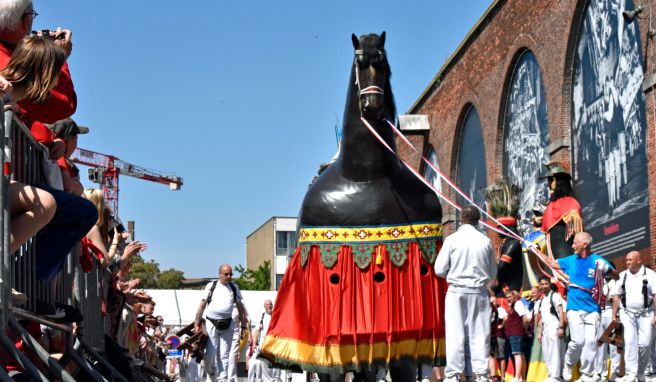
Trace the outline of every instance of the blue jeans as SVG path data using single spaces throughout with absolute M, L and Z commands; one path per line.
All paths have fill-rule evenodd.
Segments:
M 89 231 L 98 220 L 98 212 L 95 206 L 89 201 L 81 197 L 45 186 L 38 187 L 50 193 L 56 201 L 57 207 L 54 217 L 36 236 L 36 275 L 39 280 L 50 279 L 56 275 L 63 267 L 67 256 L 76 243 L 80 241 Z

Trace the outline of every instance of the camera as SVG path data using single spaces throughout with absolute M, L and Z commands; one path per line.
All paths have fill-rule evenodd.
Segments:
M 41 35 L 43 37 L 48 38 L 54 40 L 64 40 L 65 38 L 65 34 L 61 33 L 58 35 L 54 34 L 57 33 L 48 29 L 42 29 L 40 32 L 36 31 L 31 32 L 33 36 L 37 36 Z

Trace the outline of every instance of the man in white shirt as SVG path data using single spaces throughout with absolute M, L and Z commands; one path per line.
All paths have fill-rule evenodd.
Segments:
M 541 344 L 542 348 L 542 354 L 546 364 L 548 372 L 548 382 L 553 382 L 560 381 L 562 376 L 563 363 L 563 359 L 565 351 L 565 310 L 563 298 L 556 292 L 556 288 L 551 283 L 548 277 L 542 276 L 540 279 L 540 287 L 544 295 L 537 306 L 538 321 L 538 340 Z
M 273 307 L 273 302 L 270 300 L 264 300 L 264 307 L 265 310 L 258 325 L 258 327 L 253 334 L 253 340 L 251 344 L 251 350 L 252 356 L 249 362 L 248 382 L 280 382 L 280 370 L 271 366 L 269 361 L 256 357 L 260 352 L 262 344 L 267 333 L 271 318 Z
M 476 229 L 480 216 L 479 210 L 472 206 L 467 206 L 461 210 L 462 225 L 456 232 L 446 238 L 435 263 L 435 272 L 437 276 L 445 278 L 449 284 L 445 302 L 445 320 L 446 362 L 445 374 L 447 382 L 457 382 L 465 369 L 473 371 L 478 382 L 488 381 L 488 363 L 490 352 L 490 330 L 491 308 L 488 295 L 488 283 L 497 275 L 497 264 L 489 238 Z
M 650 357 L 650 344 L 652 336 L 652 325 L 656 324 L 653 301 L 656 296 L 656 273 L 642 265 L 639 251 L 631 251 L 626 256 L 626 270 L 620 273 L 613 292 L 613 319 L 621 321 L 624 327 L 624 355 L 626 376 L 622 380 L 626 382 L 645 381 L 645 369 Z
M 202 320 L 203 312 L 206 319 L 206 326 L 209 337 L 207 343 L 204 356 L 205 370 L 209 376 L 211 381 L 228 382 L 228 368 L 230 349 L 232 344 L 235 322 L 232 318 L 232 313 L 235 305 L 239 311 L 239 318 L 241 322 L 241 327 L 245 329 L 247 325 L 246 313 L 242 301 L 242 296 L 238 287 L 231 282 L 233 273 L 232 268 L 226 264 L 220 266 L 219 280 L 208 283 L 205 289 L 208 293 L 207 299 L 202 300 L 197 312 L 194 326 L 196 334 L 202 330 Z
M 595 372 L 599 377 L 600 382 L 614 381 L 620 374 L 620 367 L 622 355 L 618 353 L 615 345 L 607 343 L 603 343 L 598 349 Z M 601 336 L 613 320 L 612 310 L 613 294 L 615 286 L 616 280 L 606 276 L 602 289 L 603 294 L 606 298 L 605 302 L 601 307 L 601 322 L 598 333 L 597 338 Z M 610 377 L 609 379 L 608 360 L 610 355 Z M 613 264 L 610 265 L 615 268 Z

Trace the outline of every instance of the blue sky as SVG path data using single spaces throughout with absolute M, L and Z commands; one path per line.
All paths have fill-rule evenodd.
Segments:
M 307 186 L 321 163 L 330 159 L 336 151 L 334 124 L 342 118 L 352 56 L 351 35 L 387 31 L 386 47 L 393 74 L 392 83 L 399 113 L 407 111 L 490 4 L 492 0 L 320 1 L 281 0 L 273 1 L 164 0 L 116 1 L 33 0 L 38 13 L 34 29 L 54 29 L 59 26 L 73 30 L 74 49 L 69 61 L 78 96 L 77 122 L 92 129 L 89 134 L 80 137 L 79 147 L 113 155 L 140 166 L 183 176 L 184 185 L 181 191 L 170 191 L 167 186 L 122 176 L 120 180 L 120 215 L 123 221 L 136 221 L 136 237 L 150 245 L 143 257 L 159 261 L 161 269 L 178 268 L 188 277 L 215 277 L 220 263 L 245 264 L 245 238 L 272 216 L 297 216 Z M 84 178 L 85 187 L 94 186 Z

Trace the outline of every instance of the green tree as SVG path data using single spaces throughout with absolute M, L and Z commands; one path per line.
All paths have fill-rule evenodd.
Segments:
M 139 254 L 132 257 L 132 264 L 129 278 L 139 278 L 140 280 L 139 287 L 149 289 L 178 289 L 182 284 L 182 280 L 184 280 L 184 273 L 173 268 L 171 268 L 163 272 L 160 272 L 159 264 L 152 259 L 145 261 Z
M 139 255 L 134 255 L 132 259 L 132 263 L 130 275 L 131 278 L 140 278 L 140 282 L 139 287 L 144 288 L 157 288 L 157 282 L 160 272 L 158 263 L 151 259 L 151 260 L 146 261 Z
M 241 265 L 235 266 L 235 271 L 241 275 L 233 280 L 242 290 L 270 290 L 271 286 L 271 264 L 268 260 L 255 270 L 247 269 Z
M 184 273 L 173 268 L 168 269 L 168 270 L 161 272 L 157 280 L 157 289 L 179 289 L 181 286 L 184 279 Z

